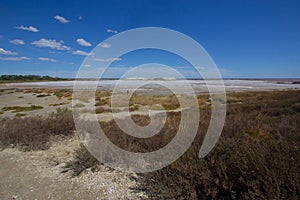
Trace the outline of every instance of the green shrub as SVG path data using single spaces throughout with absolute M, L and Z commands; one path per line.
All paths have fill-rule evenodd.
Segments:
M 62 102 L 60 103 L 50 104 L 47 106 L 59 106 L 68 104 L 68 102 Z
M 28 115 L 25 113 L 18 113 L 14 116 L 18 117 L 22 117 Z
M 16 106 L 7 106 L 2 108 L 3 111 L 12 111 L 13 113 L 18 112 L 25 112 L 30 111 L 43 109 L 43 107 L 42 106 L 32 105 L 28 107 Z

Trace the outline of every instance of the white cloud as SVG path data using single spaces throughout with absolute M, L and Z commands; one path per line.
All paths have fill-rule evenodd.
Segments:
M 0 60 L 9 61 L 17 61 L 26 60 L 30 60 L 30 58 L 26 57 L 0 57 Z
M 47 61 L 56 62 L 57 60 L 50 58 L 43 57 L 39 57 L 38 60 L 45 61 Z
M 50 40 L 42 38 L 42 39 L 38 40 L 40 41 L 35 41 L 30 44 L 32 44 L 38 47 L 48 47 L 52 49 L 63 50 L 70 50 L 71 48 L 67 46 L 65 46 L 63 45 L 63 41 L 58 42 L 55 40 Z
M 76 64 L 73 62 L 64 62 L 64 64 L 72 65 Z
M 85 65 L 83 66 L 85 67 L 90 67 L 92 66 L 87 64 Z
M 16 40 L 11 40 L 10 43 L 17 45 L 23 45 L 26 43 L 24 41 L 19 39 L 14 39 Z
M 92 46 L 92 44 L 82 38 L 80 38 L 76 40 L 77 43 L 82 46 Z
M 110 29 L 107 29 L 107 32 L 116 34 L 117 32 L 118 34 L 118 31 Z
M 70 20 L 68 20 L 65 18 L 61 16 L 57 15 L 53 17 L 55 18 L 55 19 L 64 24 L 65 24 L 70 22 Z
M 93 53 L 89 53 L 84 51 L 78 50 L 77 51 L 73 51 L 74 56 L 75 55 L 79 55 L 86 56 L 93 55 Z
M 82 20 L 82 16 L 79 16 L 78 19 L 81 20 Z
M 93 60 L 101 62 L 106 62 L 119 61 L 123 59 L 119 58 L 96 58 Z
M 106 43 L 102 43 L 100 46 L 104 48 L 110 48 L 112 46 L 110 44 Z
M 25 30 L 33 32 L 38 32 L 40 31 L 36 28 L 32 26 L 26 27 L 22 25 L 23 26 L 16 27 L 16 29 Z
M 19 53 L 9 51 L 7 50 L 2 49 L 4 48 L 0 48 L 0 54 L 5 55 L 16 55 Z

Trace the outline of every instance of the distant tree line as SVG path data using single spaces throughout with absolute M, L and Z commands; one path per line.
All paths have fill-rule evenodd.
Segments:
M 71 80 L 71 79 L 55 77 L 47 76 L 29 75 L 1 75 L 0 78 L 0 82 L 18 82 L 41 81 L 56 81 L 67 80 Z

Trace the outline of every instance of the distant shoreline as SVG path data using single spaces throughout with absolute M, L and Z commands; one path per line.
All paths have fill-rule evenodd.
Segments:
M 63 78 L 47 76 L 31 75 L 0 75 L 0 83 L 14 83 L 31 82 L 38 82 L 55 81 L 64 81 L 73 80 L 75 79 Z
M 187 81 L 191 84 L 187 84 L 186 81 L 177 79 L 173 80 L 155 79 L 157 80 L 141 79 L 128 79 L 124 80 L 116 79 L 101 79 L 100 81 L 96 79 L 80 79 L 78 80 L 59 81 L 21 82 L 0 84 L 0 89 L 17 88 L 17 89 L 40 88 L 65 89 L 73 89 L 75 84 L 81 88 L 79 89 L 87 90 L 94 89 L 97 85 L 97 90 L 110 91 L 114 91 L 117 84 L 118 86 L 117 90 L 122 93 L 125 93 L 132 90 L 136 90 L 140 94 L 153 94 L 162 95 L 169 94 L 171 90 L 176 89 L 177 92 L 181 94 L 189 94 L 188 85 L 192 86 L 193 89 L 196 94 L 206 94 L 209 92 L 207 87 L 209 84 L 211 88 L 222 87 L 228 92 L 264 91 L 281 90 L 300 90 L 300 82 L 295 79 L 255 79 L 225 79 L 221 82 L 214 80 L 210 80 L 192 79 Z M 136 84 L 144 86 L 136 89 Z
M 101 79 L 95 78 L 69 78 L 53 77 L 49 76 L 27 75 L 0 75 L 0 84 L 14 83 L 41 82 L 50 82 L 69 81 L 73 81 L 77 80 L 82 81 L 88 81 L 109 80 L 163 80 L 167 81 L 182 80 L 205 80 L 201 78 L 194 78 L 180 79 L 172 77 L 152 78 L 135 77 L 131 78 L 99 78 Z M 236 80 L 257 81 L 269 81 L 276 82 L 279 84 L 300 84 L 300 78 L 223 78 L 222 80 Z M 208 80 L 217 80 L 212 78 L 210 79 L 205 79 Z

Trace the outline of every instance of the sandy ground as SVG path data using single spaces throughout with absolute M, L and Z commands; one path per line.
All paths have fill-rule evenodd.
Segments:
M 70 172 L 63 173 L 65 164 L 73 158 L 73 152 L 81 145 L 78 137 L 68 139 L 56 140 L 52 144 L 50 149 L 42 151 L 23 152 L 19 151 L 15 148 L 11 148 L 0 150 L 0 159 L 1 163 L 0 168 L 0 199 L 146 199 L 146 194 L 134 192 L 129 188 L 134 188 L 137 184 L 132 177 L 137 175 L 133 173 L 129 173 L 114 171 L 103 166 L 100 167 L 99 171 L 93 172 L 89 169 L 85 171 L 77 177 L 72 177 Z M 34 111 L 20 112 L 27 115 L 22 117 L 38 115 L 43 116 L 47 116 L 58 108 L 71 108 L 72 101 L 68 98 L 58 98 L 54 95 L 43 97 L 36 97 L 40 94 L 26 93 L 17 89 L 7 89 L 0 92 L 0 112 L 3 107 L 10 106 L 23 106 L 27 107 L 32 105 L 43 106 L 43 109 Z M 12 118 L 17 116 L 13 111 L 4 111 L 0 118 Z M 104 113 L 98 118 L 107 121 L 112 118 L 111 113 Z M 66 103 L 65 105 L 57 106 L 48 106 L 51 104 L 58 104 L 61 103 Z
M 57 108 L 68 107 L 66 108 L 71 108 L 71 101 L 65 98 L 60 99 L 55 96 L 56 95 L 43 93 L 38 94 L 34 93 L 25 93 L 21 90 L 17 89 L 4 89 L 0 94 L 0 110 L 4 107 L 11 106 L 15 106 L 30 107 L 31 105 L 42 106 L 43 108 L 44 109 L 22 112 L 17 112 L 20 114 L 26 114 L 27 116 L 31 115 L 47 115 L 51 113 L 56 111 Z M 12 111 L 1 111 L 3 112 L 0 116 L 0 118 L 7 117 L 15 117 L 17 113 L 15 113 Z M 58 104 L 61 103 L 66 103 L 65 105 L 57 106 L 51 106 L 51 104 Z M 37 96 L 42 94 L 47 95 L 51 95 L 49 96 L 41 97 L 37 97 Z
M 130 188 L 134 188 L 137 183 L 131 177 L 136 175 L 132 173 L 128 173 L 113 171 L 103 166 L 97 172 L 85 171 L 77 177 L 72 177 L 70 172 L 65 173 L 61 173 L 64 169 L 65 163 L 73 158 L 73 153 L 76 148 L 79 148 L 79 139 L 73 138 L 60 140 L 54 142 L 49 150 L 28 152 L 22 152 L 15 149 L 7 149 L 0 151 L 0 158 L 1 162 L 0 169 L 0 199 L 87 199 L 137 199 L 146 198 L 145 194 L 133 192 Z
M 54 95 L 50 93 L 24 93 L 24 91 L 13 89 L 7 89 L 0 93 L 0 112 L 3 107 L 11 106 L 16 106 L 29 107 L 32 105 L 41 106 L 44 108 L 37 110 L 20 112 L 8 111 L 3 111 L 2 109 L 3 114 L 0 114 L 0 118 L 13 118 L 20 114 L 25 114 L 22 117 L 38 115 L 47 116 L 51 113 L 55 112 L 59 108 L 65 108 L 72 109 L 72 99 L 63 97 L 62 98 L 58 98 Z M 124 118 L 128 116 L 128 112 L 122 111 L 124 112 L 119 112 L 114 114 L 114 115 L 110 112 L 105 112 L 97 115 L 98 121 L 109 121 L 113 119 L 113 117 Z M 131 114 L 150 115 L 159 113 L 159 111 L 155 111 L 151 110 L 149 114 L 150 107 L 146 106 L 139 105 L 139 110 L 131 112 Z M 78 102 L 85 107 L 81 109 L 86 109 L 93 110 L 95 105 L 89 100 L 86 102 Z M 125 109 L 125 107 L 114 107 L 117 109 L 121 110 Z M 42 94 L 51 96 L 39 97 L 37 96 Z M 63 102 L 63 105 L 57 105 L 53 106 L 53 104 L 59 104 Z M 109 106 L 101 106 L 104 108 L 109 108 Z M 92 113 L 87 112 L 88 114 L 93 115 Z M 120 95 L 119 99 L 122 98 Z

